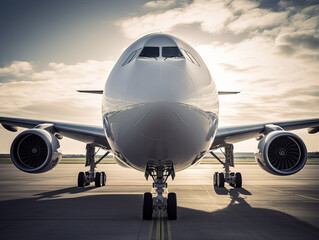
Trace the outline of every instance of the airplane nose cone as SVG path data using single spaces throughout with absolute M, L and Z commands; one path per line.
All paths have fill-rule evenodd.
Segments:
M 163 140 L 173 136 L 174 134 L 182 128 L 182 132 L 185 132 L 185 126 L 182 126 L 179 121 L 175 116 L 176 112 L 175 106 L 170 104 L 160 103 L 153 103 L 149 104 L 145 104 L 143 108 L 145 114 L 139 116 L 140 117 L 134 126 L 139 133 L 147 138 L 151 140 Z
M 144 61 L 143 64 L 136 62 L 136 70 L 132 75 L 126 93 L 126 104 L 129 105 L 140 103 L 157 102 L 175 102 L 191 104 L 192 106 L 196 106 L 196 87 L 186 72 L 183 67 L 183 63 L 179 64 L 170 64 L 164 61 L 160 62 L 150 62 Z

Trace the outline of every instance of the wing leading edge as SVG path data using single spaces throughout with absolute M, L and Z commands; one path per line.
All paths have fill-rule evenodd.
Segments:
M 15 131 L 18 129 L 15 127 L 29 128 L 33 128 L 40 124 L 52 124 L 54 133 L 58 134 L 61 136 L 67 137 L 76 140 L 86 143 L 90 143 L 105 149 L 111 149 L 108 143 L 104 133 L 104 129 L 101 127 L 85 125 L 70 123 L 57 122 L 37 120 L 17 118 L 0 117 L 0 122 L 3 126 L 5 128 L 10 131 Z
M 103 90 L 77 90 L 77 92 L 82 93 L 99 94 L 103 94 Z
M 313 134 L 319 132 L 319 118 L 314 119 L 300 120 L 294 121 L 278 122 L 250 125 L 241 126 L 225 127 L 218 128 L 216 136 L 214 141 L 210 149 L 216 149 L 223 146 L 227 144 L 231 144 L 246 140 L 253 138 L 257 138 L 261 136 L 265 133 L 265 129 L 267 125 L 273 125 L 278 126 L 288 131 L 300 129 L 304 128 L 308 128 L 308 133 Z
M 54 132 L 60 135 L 86 143 L 92 143 L 98 146 L 107 149 L 111 149 L 106 139 L 103 128 L 101 127 L 69 123 L 57 122 L 38 120 L 16 118 L 0 117 L 0 122 L 8 131 L 17 131 L 16 127 L 29 128 L 33 128 L 40 124 L 53 124 L 54 128 Z M 308 128 L 308 133 L 313 134 L 319 132 L 319 118 L 315 119 L 301 120 L 295 121 L 277 122 L 249 125 L 242 126 L 224 127 L 218 128 L 216 136 L 211 148 L 212 149 L 216 149 L 227 144 L 231 144 L 250 139 L 259 137 L 265 133 L 265 127 L 271 124 L 282 128 L 287 131 L 300 129 L 304 128 Z

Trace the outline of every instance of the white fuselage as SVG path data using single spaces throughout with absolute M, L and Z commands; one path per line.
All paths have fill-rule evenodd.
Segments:
M 195 49 L 179 39 L 165 34 L 150 34 L 139 39 L 126 49 L 115 65 L 106 83 L 103 98 L 103 123 L 107 139 L 119 164 L 129 166 L 139 170 L 144 171 L 147 163 L 163 165 L 169 162 L 173 163 L 176 171 L 184 169 L 198 162 L 210 147 L 214 139 L 218 123 L 218 95 L 215 85 L 205 64 Z M 176 46 L 180 51 L 181 55 L 174 57 Z

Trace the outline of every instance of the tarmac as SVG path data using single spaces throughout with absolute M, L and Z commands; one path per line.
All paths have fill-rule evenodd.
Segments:
M 61 164 L 51 171 L 40 174 L 28 174 L 20 171 L 11 164 L 1 164 L 0 169 L 0 239 L 108 239 L 112 240 L 121 239 L 154 239 L 159 240 L 184 239 L 290 239 L 319 239 L 319 166 L 307 166 L 300 172 L 294 175 L 285 177 L 271 175 L 254 165 L 238 165 L 234 170 L 241 172 L 243 177 L 243 187 L 238 190 L 225 184 L 225 188 L 217 188 L 212 185 L 212 172 L 222 170 L 220 165 L 200 165 L 177 173 L 174 181 L 169 180 L 168 185 L 169 192 L 176 192 L 178 204 L 178 219 L 174 221 L 168 221 L 164 213 L 160 213 L 151 220 L 142 220 L 142 211 L 143 193 L 151 190 L 152 181 L 146 181 L 142 172 L 124 168 L 114 164 L 102 164 L 98 166 L 98 171 L 107 171 L 107 185 L 96 189 L 93 184 L 85 188 L 76 188 L 77 176 L 78 172 L 85 170 L 84 165 L 76 164 Z

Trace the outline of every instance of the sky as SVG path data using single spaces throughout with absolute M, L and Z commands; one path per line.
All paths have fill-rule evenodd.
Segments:
M 319 118 L 319 0 L 209 0 L 180 1 L 172 0 L 163 1 L 131 0 L 107 1 L 103 0 L 58 0 L 54 1 L 42 0 L 1 0 L 0 8 L 0 116 L 71 122 L 102 126 L 101 95 L 77 94 L 76 89 L 102 89 L 113 66 L 123 51 L 132 43 L 143 35 L 154 32 L 163 32 L 175 35 L 192 45 L 203 58 L 219 90 L 230 91 L 241 91 L 237 96 L 220 96 L 220 126 L 313 118 Z M 61 142 L 62 153 L 85 153 L 85 144 L 64 138 Z M 17 134 L 9 132 L 0 126 L 0 153 L 8 153 L 12 141 Z M 305 129 L 295 132 L 304 139 L 309 151 L 319 151 L 319 135 L 308 135 Z M 253 139 L 235 145 L 235 151 L 255 151 L 258 142 Z

